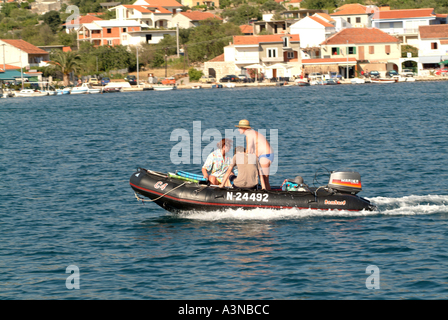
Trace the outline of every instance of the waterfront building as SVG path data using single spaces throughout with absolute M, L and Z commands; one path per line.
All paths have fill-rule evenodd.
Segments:
M 401 55 L 401 44 L 398 39 L 376 28 L 346 28 L 333 35 L 321 43 L 321 58 L 327 59 L 336 58 L 345 58 L 346 62 L 342 62 L 340 66 L 340 73 L 347 78 L 347 69 L 351 77 L 357 76 L 363 71 L 367 71 L 378 70 L 383 76 L 387 70 L 395 70 L 401 72 L 401 65 L 400 61 Z M 357 60 L 349 63 L 350 58 L 354 58 Z M 346 65 L 351 65 L 348 69 Z

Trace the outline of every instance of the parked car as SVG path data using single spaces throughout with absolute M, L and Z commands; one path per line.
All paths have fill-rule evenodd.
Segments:
M 104 86 L 108 84 L 109 82 L 110 84 L 110 78 L 106 77 L 105 77 L 101 79 L 101 85 Z
M 391 78 L 397 76 L 399 76 L 398 72 L 395 70 L 389 70 L 386 72 L 386 76 Z
M 205 76 L 202 76 L 199 80 L 200 83 L 211 83 L 216 82 L 216 79 L 212 76 L 208 75 L 210 76 L 203 75 Z
M 221 81 L 219 82 L 238 82 L 239 80 L 239 78 L 235 75 L 227 75 L 219 80 Z
M 412 69 L 403 69 L 402 74 L 402 76 L 406 77 L 410 77 L 414 76 L 414 73 Z
M 321 73 L 312 73 L 308 75 L 308 79 L 312 80 L 323 79 L 323 77 Z
M 378 78 L 380 77 L 380 73 L 377 71 L 370 71 L 369 74 L 370 77 L 373 78 Z
M 125 77 L 125 80 L 129 82 L 132 85 L 137 85 L 137 80 L 136 76 L 132 75 L 127 75 L 129 76 Z
M 338 74 L 340 73 L 334 72 L 329 72 L 330 77 L 331 79 L 335 78 L 340 79 L 342 78 L 342 75 Z
M 160 82 L 164 85 L 175 85 L 176 83 L 176 79 L 173 77 L 169 77 L 164 79 Z
M 247 81 L 248 79 L 247 75 L 240 74 L 239 76 L 238 74 L 238 78 L 241 80 L 239 81 Z
M 92 76 L 89 80 L 89 83 L 92 85 L 98 85 L 99 83 L 99 81 L 97 77 L 95 75 L 93 78 Z
M 435 74 L 438 75 L 447 75 L 448 73 L 448 68 L 444 67 L 446 68 L 442 68 L 436 71 Z

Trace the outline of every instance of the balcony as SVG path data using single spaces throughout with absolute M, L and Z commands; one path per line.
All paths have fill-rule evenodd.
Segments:
M 400 34 L 400 35 L 405 34 L 418 34 L 418 28 L 381 28 L 380 30 L 386 33 L 391 34 L 397 35 Z
M 283 57 L 262 57 L 261 60 L 263 62 L 273 62 L 275 63 L 280 62 L 284 62 L 284 61 Z
M 259 59 L 258 55 L 254 56 L 235 56 L 235 63 L 240 64 L 252 64 L 261 62 L 259 60 Z

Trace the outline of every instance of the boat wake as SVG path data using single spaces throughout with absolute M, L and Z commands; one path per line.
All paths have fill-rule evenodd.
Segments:
M 400 198 L 378 197 L 367 199 L 374 203 L 378 207 L 378 211 L 380 214 L 391 215 L 417 215 L 441 213 L 448 213 L 448 195 L 432 195 L 418 196 L 413 195 L 409 196 L 405 196 Z
M 222 220 L 239 220 L 243 221 L 252 220 L 278 220 L 299 219 L 317 217 L 354 217 L 384 215 L 423 215 L 444 213 L 448 213 L 448 195 L 437 195 L 415 196 L 412 195 L 399 198 L 381 197 L 377 197 L 368 199 L 379 208 L 374 211 L 323 210 L 307 209 L 286 209 L 282 210 L 260 209 L 256 209 L 248 211 L 241 209 L 229 209 L 222 211 L 206 212 L 190 211 L 179 214 L 182 218 L 211 221 Z

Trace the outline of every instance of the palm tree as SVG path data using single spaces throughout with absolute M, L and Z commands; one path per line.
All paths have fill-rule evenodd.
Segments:
M 64 86 L 69 86 L 69 75 L 71 72 L 75 72 L 79 71 L 81 62 L 79 54 L 75 52 L 71 51 L 66 52 L 60 51 L 56 51 L 51 54 L 51 61 L 48 62 L 51 68 L 62 73 L 63 77 Z

